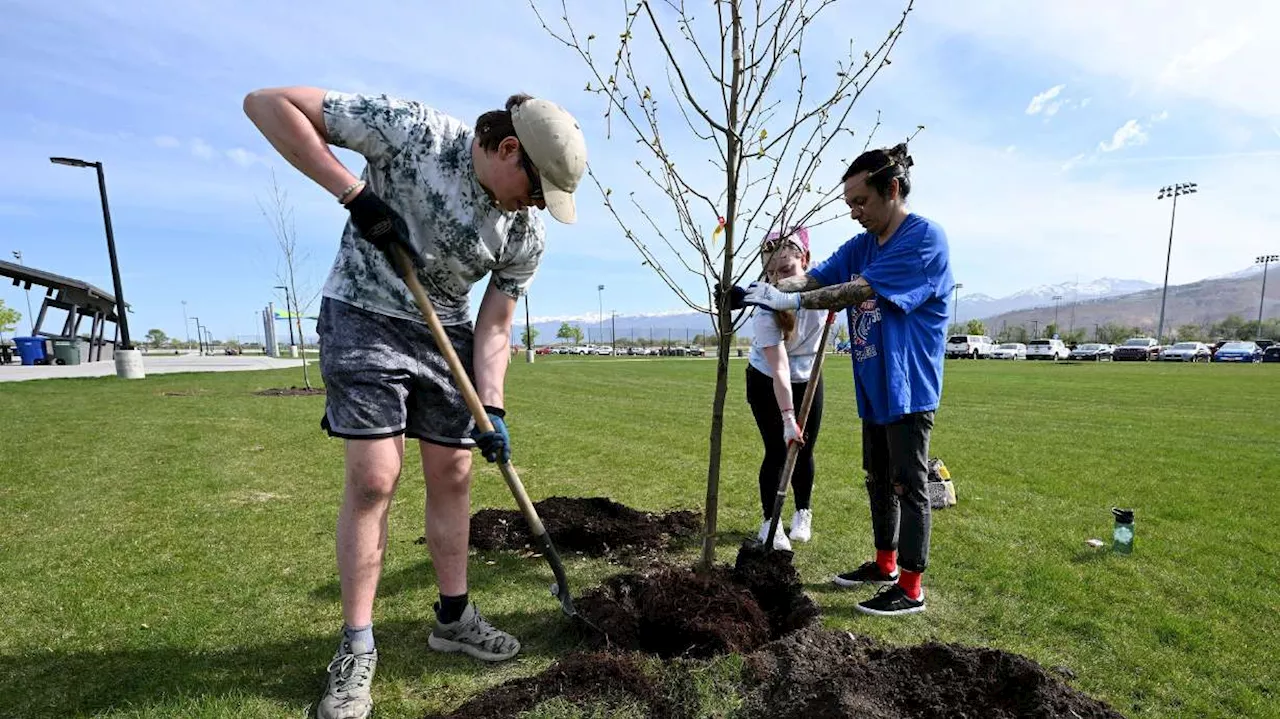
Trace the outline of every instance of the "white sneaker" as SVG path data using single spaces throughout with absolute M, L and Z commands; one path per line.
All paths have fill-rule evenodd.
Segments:
M 786 534 L 782 530 L 781 525 L 775 533 L 773 545 L 773 550 L 792 551 L 792 546 Z M 758 533 L 758 540 L 762 545 L 767 538 L 770 525 L 770 520 L 764 520 Z
M 812 510 L 806 509 L 802 510 L 797 510 L 792 517 L 789 535 L 790 540 L 794 542 L 806 542 L 810 541 L 812 532 Z

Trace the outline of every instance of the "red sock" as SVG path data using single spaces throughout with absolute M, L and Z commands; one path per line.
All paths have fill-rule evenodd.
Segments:
M 875 560 L 881 571 L 887 576 L 891 575 L 897 569 L 896 560 L 896 550 L 883 550 L 877 549 Z
M 921 585 L 922 573 L 906 570 L 902 570 L 897 583 L 911 600 L 916 601 L 920 600 L 922 596 L 922 590 Z

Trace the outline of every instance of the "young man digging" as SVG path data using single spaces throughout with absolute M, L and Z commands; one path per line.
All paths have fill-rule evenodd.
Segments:
M 867 476 L 876 558 L 834 579 L 839 586 L 884 585 L 875 596 L 857 605 L 862 613 L 885 616 L 914 613 L 926 609 L 921 577 L 927 566 L 931 518 L 927 489 L 929 440 L 941 394 L 944 350 L 952 280 L 947 239 L 940 226 L 907 210 L 912 161 L 904 144 L 891 149 L 863 152 L 844 173 L 844 198 L 853 218 L 865 229 L 802 277 L 779 281 L 777 287 L 755 282 L 747 288 L 744 302 L 776 310 L 849 308 L 857 405 L 862 422 L 863 466 Z
M 508 660 L 519 652 L 519 642 L 484 619 L 468 599 L 467 575 L 472 447 L 477 445 L 490 463 L 510 457 L 510 440 L 504 420 L 504 386 L 515 302 L 529 287 L 544 250 L 544 225 L 532 208 L 545 209 L 563 223 L 575 222 L 574 191 L 586 167 L 585 138 L 572 116 L 552 102 L 517 94 L 502 109 L 481 114 L 474 128 L 418 102 L 295 87 L 258 90 L 245 97 L 244 111 L 283 157 L 330 193 L 350 212 L 337 257 L 324 287 L 318 325 L 322 346 L 321 369 L 328 393 L 322 428 L 345 441 L 345 490 L 337 524 L 337 556 L 345 626 L 316 715 L 322 719 L 362 719 L 371 713 L 370 687 L 377 661 L 371 614 L 387 538 L 387 513 L 400 476 L 406 436 L 418 439 L 426 486 L 426 537 L 441 593 L 429 646 L 436 651 L 462 652 L 486 661 Z M 409 254 L 455 349 L 472 378 L 496 431 L 479 435 L 446 362 L 389 256 L 397 246 Z M 338 161 L 328 145 L 354 150 L 368 161 L 359 179 Z M 486 273 L 491 276 L 472 328 L 468 292 Z

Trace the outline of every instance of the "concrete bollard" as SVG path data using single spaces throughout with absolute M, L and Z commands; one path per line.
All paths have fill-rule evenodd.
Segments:
M 114 359 L 117 377 L 127 379 L 145 379 L 145 371 L 142 354 L 138 349 L 117 349 L 114 353 Z

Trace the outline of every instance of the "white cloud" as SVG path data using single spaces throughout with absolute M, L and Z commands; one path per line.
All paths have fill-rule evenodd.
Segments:
M 1084 154 L 1078 154 L 1067 161 L 1061 166 L 1062 172 L 1067 172 L 1073 169 L 1083 163 L 1089 158 Z
M 1149 120 L 1150 124 L 1151 123 L 1161 122 L 1168 119 L 1169 115 L 1168 110 L 1163 110 L 1159 114 L 1151 116 Z
M 1005 149 L 1005 153 L 1010 154 L 1014 153 L 1017 149 L 1015 145 L 1008 145 Z
M 1040 113 L 1045 110 L 1047 105 L 1057 98 L 1065 87 L 1065 84 L 1059 84 L 1044 91 L 1033 97 L 1024 112 L 1029 115 L 1035 115 Z M 1062 103 L 1053 103 L 1046 114 L 1051 115 L 1057 112 L 1058 106 Z
M 256 163 L 261 162 L 265 164 L 265 159 L 258 155 L 242 148 L 237 147 L 225 152 L 226 156 L 238 165 L 242 167 L 249 167 Z
M 196 138 L 191 141 L 190 148 L 193 155 L 203 160 L 211 160 L 215 153 L 214 148 L 203 140 L 199 138 Z
M 1145 143 L 1148 137 L 1142 126 L 1137 120 L 1131 119 L 1115 131 L 1110 141 L 1099 143 L 1098 150 L 1102 152 L 1112 152 L 1130 145 L 1136 145 Z
M 1079 102 L 1079 108 L 1083 109 L 1089 106 L 1092 101 L 1092 97 L 1086 97 Z
M 180 147 L 181 145 L 181 141 L 174 137 L 166 135 L 154 137 L 154 144 L 159 147 L 168 149 Z
M 928 21 L 941 26 L 946 33 L 964 33 L 988 45 L 1004 47 L 1032 36 L 1035 40 L 1021 61 L 1033 64 L 1040 57 L 1056 64 L 1065 61 L 1081 71 L 1131 84 L 1136 93 L 1156 92 L 1172 96 L 1204 100 L 1256 116 L 1272 118 L 1280 115 L 1280 93 L 1273 91 L 1266 75 L 1256 70 L 1280 66 L 1280 43 L 1270 42 L 1262 33 L 1240 29 L 1223 33 L 1224 18 L 1243 28 L 1280 28 L 1280 4 L 1270 0 L 1234 0 L 1226 5 L 1185 0 L 1178 2 L 1112 2 L 1108 0 L 1079 0 L 1064 3 L 1034 2 L 1011 3 L 1004 0 L 970 0 L 962 3 L 935 3 L 929 7 Z
M 1241 26 L 1229 35 L 1218 35 L 1207 38 L 1197 44 L 1188 51 L 1174 58 L 1166 67 L 1161 77 L 1162 82 L 1173 85 L 1189 76 L 1203 73 L 1207 70 L 1222 64 L 1246 46 L 1252 39 L 1252 33 L 1247 27 Z

